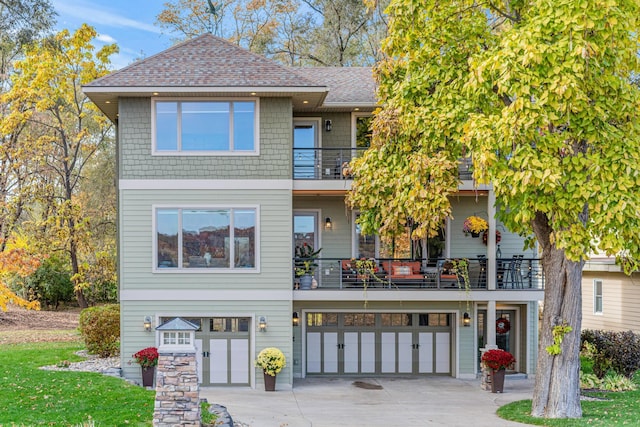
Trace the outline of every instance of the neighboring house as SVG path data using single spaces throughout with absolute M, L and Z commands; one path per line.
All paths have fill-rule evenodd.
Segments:
M 140 368 L 128 363 L 136 350 L 158 344 L 154 328 L 177 315 L 198 323 L 197 340 L 201 384 L 255 386 L 263 381 L 251 362 L 263 347 L 278 346 L 287 356 L 287 367 L 279 375 L 278 386 L 291 385 L 294 377 L 350 375 L 442 375 L 472 379 L 479 374 L 479 348 L 492 343 L 515 353 L 517 372 L 536 373 L 538 301 L 543 299 L 543 286 L 536 252 L 522 250 L 523 240 L 495 222 L 494 194 L 488 187 L 474 188 L 465 162 L 461 162 L 461 190 L 452 200 L 454 218 L 444 223 L 440 239 L 412 242 L 405 236 L 390 242 L 361 234 L 355 222 L 358 213 L 345 206 L 345 195 L 351 184 L 347 162 L 368 145 L 368 121 L 377 101 L 370 68 L 286 68 L 211 35 L 203 35 L 133 64 L 85 86 L 84 91 L 117 126 L 119 269 L 121 313 L 121 357 L 124 376 L 139 380 Z M 294 272 L 294 248 L 305 244 L 322 249 L 310 289 L 301 289 L 304 279 Z M 486 243 L 461 232 L 465 218 L 474 214 L 488 220 L 490 230 L 502 233 L 497 248 L 495 232 L 489 233 Z M 451 259 L 469 259 L 468 284 L 451 268 Z M 375 258 L 375 278 L 349 259 L 353 257 Z M 142 325 L 149 316 L 153 327 L 147 331 Z
M 582 319 L 582 329 L 625 331 L 632 330 L 636 333 L 640 333 L 640 288 L 640 273 L 634 273 L 630 276 L 625 275 L 619 266 L 615 264 L 615 259 L 602 256 L 593 257 L 584 264 L 582 283 L 583 288 Z

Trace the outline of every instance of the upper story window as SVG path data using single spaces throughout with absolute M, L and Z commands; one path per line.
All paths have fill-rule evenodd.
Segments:
M 257 100 L 217 101 L 187 100 L 180 101 L 170 100 L 153 100 L 153 117 L 154 153 L 159 154 L 179 154 L 184 155 L 193 154 L 224 155 L 257 154 L 258 140 Z
M 176 208 L 157 208 L 156 213 L 156 240 L 155 244 L 156 260 L 155 267 L 164 271 L 174 271 L 180 269 L 237 270 L 256 269 L 257 208 L 204 208 L 200 209 Z

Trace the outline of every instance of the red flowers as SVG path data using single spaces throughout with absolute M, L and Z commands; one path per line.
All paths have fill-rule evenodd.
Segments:
M 158 362 L 158 357 L 159 357 L 158 353 L 157 348 L 153 347 L 149 347 L 144 349 L 137 352 L 132 356 L 139 365 L 144 368 L 156 366 Z
M 504 350 L 500 349 L 492 349 L 487 351 L 483 354 L 481 359 L 484 364 L 490 368 L 494 370 L 498 370 L 505 369 L 512 365 L 515 361 L 514 356 L 510 353 Z

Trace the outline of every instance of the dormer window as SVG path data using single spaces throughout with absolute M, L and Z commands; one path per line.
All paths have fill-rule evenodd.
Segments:
M 258 140 L 257 100 L 238 100 L 230 101 L 208 100 L 154 100 L 152 101 L 153 109 L 153 133 L 154 155 L 169 155 L 173 154 L 188 155 L 228 155 L 257 154 Z

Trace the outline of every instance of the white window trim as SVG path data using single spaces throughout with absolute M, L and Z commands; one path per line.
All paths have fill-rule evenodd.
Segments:
M 160 205 L 152 205 L 152 273 L 169 274 L 252 274 L 260 273 L 260 205 L 235 204 L 229 205 L 173 205 L 164 204 Z M 255 268 L 186 268 L 182 267 L 170 268 L 158 268 L 157 239 L 157 211 L 161 209 L 202 210 L 229 209 L 254 209 L 256 214 L 255 223 Z M 182 230 L 181 216 L 178 217 L 179 222 L 178 229 Z M 182 254 L 182 251 L 179 237 L 179 258 Z
M 295 131 L 296 124 L 297 125 L 311 124 L 315 126 L 315 142 L 316 144 L 314 148 L 322 148 L 322 117 L 293 117 L 293 123 L 292 130 Z
M 593 315 L 603 315 L 604 307 L 603 291 L 604 291 L 603 283 L 603 279 L 593 279 Z M 600 302 L 600 311 L 597 311 L 597 306 L 598 306 L 597 302 L 598 296 L 597 291 L 598 283 L 600 286 L 600 292 L 599 296 Z
M 259 98 L 242 97 L 236 98 L 218 98 L 184 97 L 174 98 L 168 97 L 155 97 L 151 99 L 151 124 L 152 156 L 208 156 L 215 157 L 238 156 L 258 156 L 260 153 L 260 102 Z M 184 151 L 178 150 L 174 151 L 162 150 L 157 150 L 156 139 L 156 102 L 166 102 L 168 101 L 177 102 L 190 102 L 194 101 L 205 102 L 245 102 L 250 101 L 255 103 L 254 124 L 254 150 L 250 151 L 217 151 L 213 150 L 195 151 Z M 233 127 L 231 124 L 230 129 L 231 134 L 230 137 L 232 144 L 233 138 Z M 179 124 L 178 133 L 182 132 L 181 131 Z

